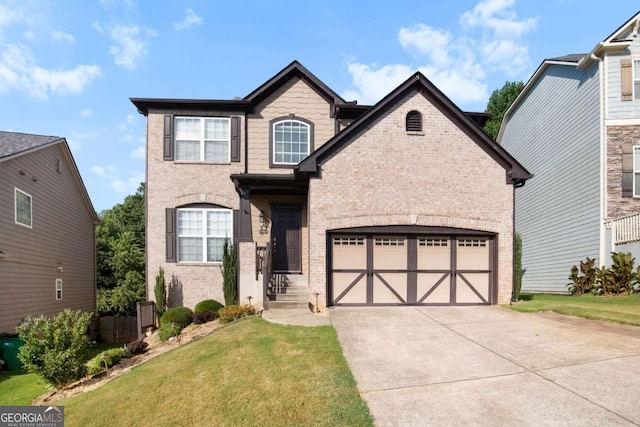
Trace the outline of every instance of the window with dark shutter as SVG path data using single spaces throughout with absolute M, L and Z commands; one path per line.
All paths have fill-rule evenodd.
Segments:
M 410 111 L 406 117 L 406 132 L 422 132 L 422 117 L 420 112 L 416 111 Z
M 240 162 L 240 125 L 241 121 L 239 117 L 231 117 L 230 137 L 230 141 L 231 149 L 230 158 L 231 162 Z
M 175 263 L 176 261 L 176 209 L 172 208 L 166 208 L 166 220 L 165 224 L 166 230 L 166 261 Z
M 624 58 L 620 60 L 621 68 L 621 93 L 622 101 L 631 101 L 633 98 L 633 81 L 632 66 L 632 62 L 631 58 Z

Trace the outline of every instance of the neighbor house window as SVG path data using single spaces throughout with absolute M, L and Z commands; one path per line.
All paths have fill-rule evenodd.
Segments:
M 222 262 L 223 243 L 232 237 L 233 230 L 232 209 L 205 209 L 188 208 L 177 210 L 178 252 L 178 262 L 196 262 L 200 263 L 211 262 Z
M 640 100 L 640 59 L 634 59 L 633 62 L 633 84 L 634 96 L 634 100 Z
M 640 197 L 640 146 L 634 146 L 633 149 L 633 196 L 636 197 Z
M 23 225 L 32 228 L 32 197 L 28 194 L 16 188 L 15 191 L 15 223 Z
M 55 283 L 56 295 L 56 300 L 62 300 L 63 298 L 62 283 L 62 279 L 56 279 Z
M 225 118 L 176 117 L 175 122 L 175 140 L 176 160 L 191 161 L 224 162 L 230 162 L 230 118 Z
M 274 123 L 273 127 L 273 164 L 294 165 L 305 159 L 310 153 L 311 141 L 310 143 L 311 132 L 310 125 L 298 120 L 285 120 Z

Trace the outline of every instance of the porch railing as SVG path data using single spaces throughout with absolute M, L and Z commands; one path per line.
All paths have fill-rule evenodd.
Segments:
M 268 242 L 264 248 L 261 264 L 261 270 L 263 277 L 263 301 L 266 303 L 268 297 L 267 294 L 267 289 L 269 288 L 272 277 L 272 271 L 271 264 L 272 266 L 271 257 L 271 246 Z
M 640 214 L 636 214 L 614 220 L 605 221 L 606 228 L 612 230 L 612 239 L 614 240 L 614 244 L 622 244 L 640 240 Z
M 266 246 L 256 246 L 256 280 L 260 279 L 259 278 L 259 274 L 262 273 L 263 268 L 265 261 L 266 254 L 267 248 Z

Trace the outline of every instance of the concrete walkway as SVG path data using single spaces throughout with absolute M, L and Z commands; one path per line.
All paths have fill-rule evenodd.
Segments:
M 314 314 L 309 309 L 303 308 L 298 309 L 265 309 L 262 313 L 263 318 L 273 323 L 303 326 L 320 326 L 331 325 L 331 318 L 326 314 Z
M 356 379 L 360 393 L 368 404 L 377 426 L 516 426 L 566 425 L 577 426 L 640 425 L 640 328 L 574 318 L 548 313 L 523 314 L 499 307 L 372 307 L 353 308 L 338 307 L 329 311 L 346 359 Z

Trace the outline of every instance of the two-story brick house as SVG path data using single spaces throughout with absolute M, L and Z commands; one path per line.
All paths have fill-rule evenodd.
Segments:
M 245 97 L 231 100 L 131 99 L 140 112 L 147 117 L 147 272 L 149 297 L 153 297 L 153 279 L 162 265 L 168 277 L 170 305 L 192 306 L 206 298 L 223 299 L 220 265 L 223 239 L 238 241 L 240 302 L 262 304 L 302 289 L 302 302 L 323 310 L 328 305 L 351 304 L 491 304 L 508 302 L 512 291 L 512 263 L 514 187 L 523 185 L 531 174 L 481 130 L 477 122 L 486 119 L 482 114 L 465 114 L 418 72 L 372 107 L 347 102 L 296 61 Z
M 640 261 L 640 145 L 640 14 L 639 12 L 586 54 L 574 54 L 544 60 L 505 115 L 498 141 L 536 175 L 536 179 L 516 194 L 516 230 L 521 233 L 523 244 L 523 290 L 543 292 L 565 292 L 571 266 L 588 257 L 595 258 L 599 264 L 609 264 L 611 251 L 631 251 Z

